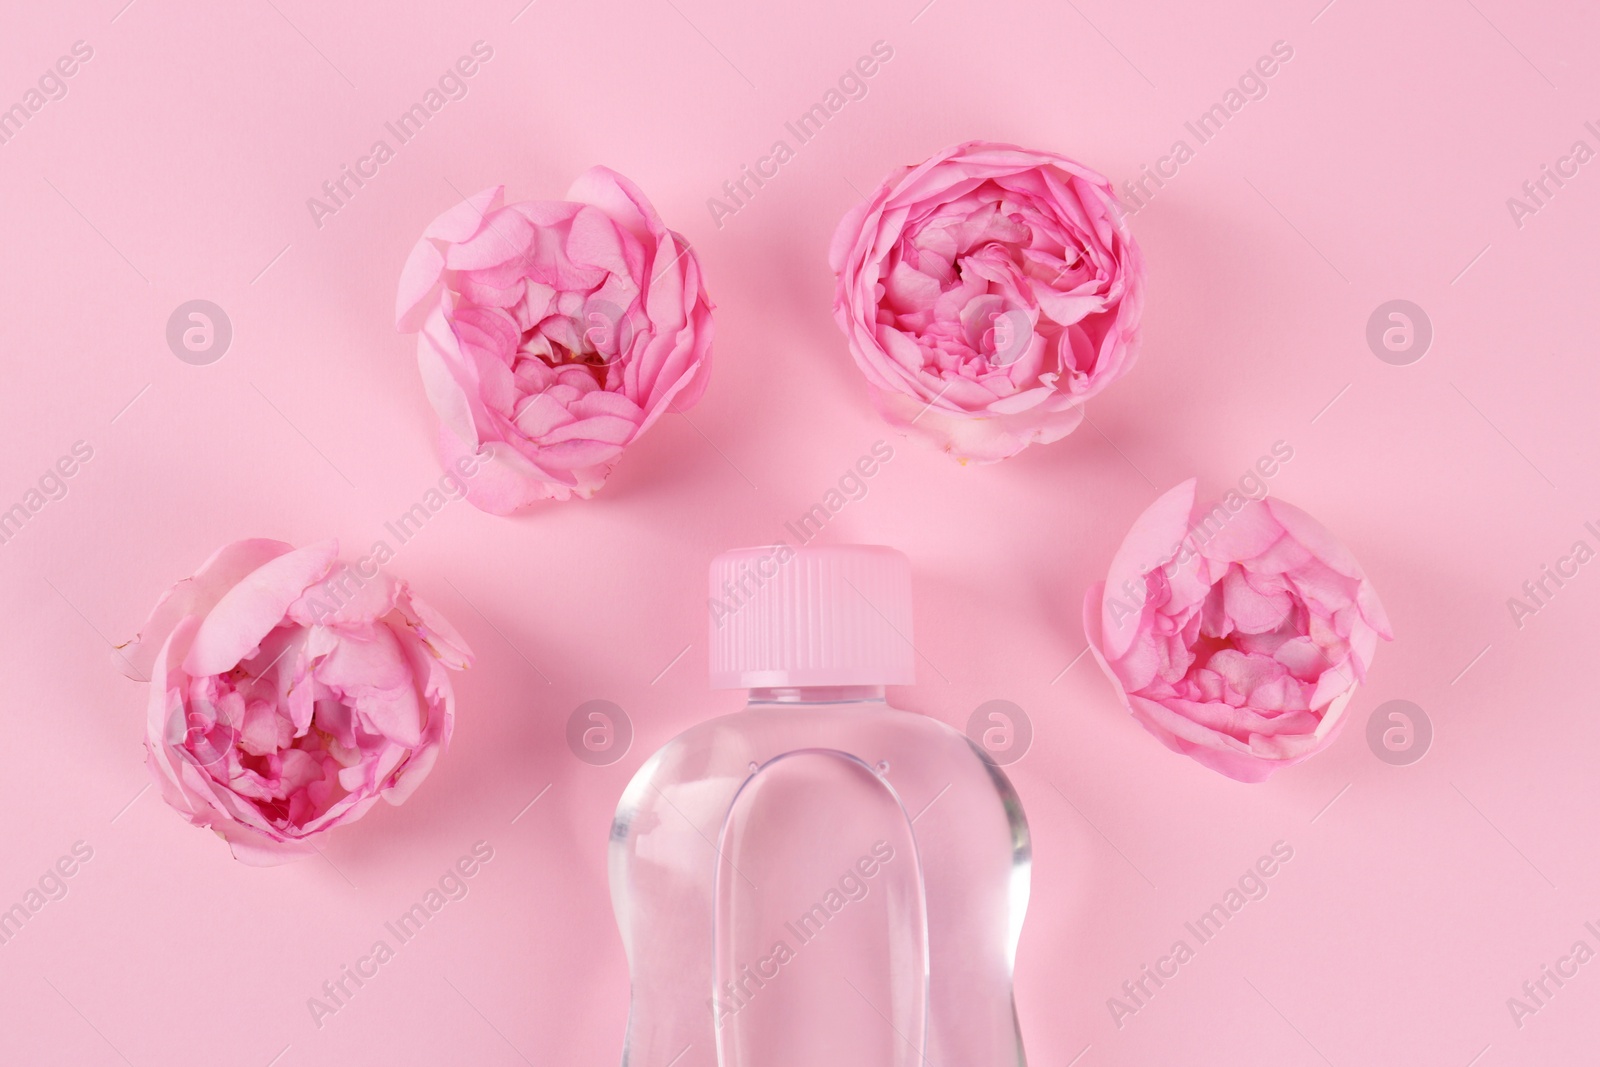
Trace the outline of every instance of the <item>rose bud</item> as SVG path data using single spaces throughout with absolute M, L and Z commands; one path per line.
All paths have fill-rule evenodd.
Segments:
M 830 263 L 837 279 L 834 312 L 877 409 L 890 424 L 923 437 L 961 461 L 993 462 L 1015 455 L 1030 444 L 1052 442 L 1070 433 L 1082 421 L 1084 403 L 1127 373 L 1135 359 L 1146 280 L 1143 259 L 1105 177 L 1061 155 L 975 141 L 948 148 L 917 166 L 900 168 L 843 218 L 831 242 Z
M 1083 619 L 1090 647 L 1135 719 L 1167 746 L 1230 778 L 1253 783 L 1328 748 L 1343 724 L 1345 710 L 1373 658 L 1378 638 L 1393 639 L 1389 621 L 1374 589 L 1351 554 L 1307 513 L 1275 499 L 1248 499 L 1235 492 L 1208 511 L 1197 510 L 1193 479 L 1165 493 L 1137 519 L 1115 556 L 1107 579 L 1087 591 Z
M 328 830 L 357 820 L 380 799 L 399 805 L 418 787 L 450 741 L 455 703 L 447 671 L 467 668 L 473 655 L 451 626 L 398 581 L 365 560 L 349 568 L 338 562 L 336 541 L 299 548 L 273 540 L 245 540 L 222 547 L 195 574 L 164 593 L 137 636 L 120 647 L 113 661 L 132 678 L 150 678 L 146 747 L 149 765 L 168 803 L 195 826 L 209 827 L 229 843 L 237 860 L 267 866 L 310 851 Z
M 504 515 L 542 499 L 588 498 L 601 486 L 624 450 L 666 411 L 689 409 L 701 398 L 709 376 L 713 323 L 699 263 L 684 237 L 667 228 L 643 193 L 628 178 L 597 166 L 576 179 L 565 200 L 502 204 L 502 186 L 486 190 L 440 215 L 424 232 L 402 270 L 397 299 L 397 326 L 419 334 L 418 357 L 424 388 L 441 421 L 439 437 L 445 465 L 488 447 L 494 457 L 471 483 L 466 497 L 482 510 Z

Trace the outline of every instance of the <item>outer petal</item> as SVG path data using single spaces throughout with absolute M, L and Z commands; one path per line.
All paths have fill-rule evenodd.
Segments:
M 653 206 L 637 185 L 623 175 L 604 166 L 597 165 L 579 175 L 568 189 L 567 199 L 578 203 L 589 204 L 599 208 L 640 241 L 648 241 L 665 229 Z
M 430 655 L 451 670 L 464 670 L 474 662 L 474 654 L 462 636 L 445 618 L 411 590 L 405 582 L 399 582 L 398 608 L 406 625 L 426 647 Z
M 130 677 L 143 681 L 153 671 L 156 656 L 179 621 L 186 616 L 204 616 L 239 581 L 269 561 L 293 550 L 293 546 L 277 540 L 251 539 L 233 542 L 215 551 L 192 576 L 177 583 L 163 594 L 135 636 L 117 647 L 118 653 L 112 656 L 115 666 Z
M 283 619 L 290 606 L 307 588 L 327 575 L 338 551 L 337 541 L 329 540 L 282 555 L 257 568 L 231 588 L 207 614 L 184 661 L 184 672 L 194 676 L 221 674 L 233 668 Z
M 1128 588 L 1143 589 L 1146 574 L 1173 559 L 1186 534 L 1194 507 L 1196 480 L 1189 479 L 1163 494 L 1136 519 L 1113 558 L 1106 583 L 1116 596 L 1123 596 Z M 1149 605 L 1142 596 L 1139 603 L 1125 606 L 1140 611 L 1140 625 L 1131 625 L 1128 619 L 1117 620 L 1109 601 L 1103 606 L 1101 620 L 1108 659 L 1116 660 L 1123 657 L 1136 639 Z
M 990 464 L 1011 457 L 1030 445 L 1056 441 L 1074 431 L 1083 419 L 1082 406 L 1074 404 L 1044 413 L 1025 412 L 1017 415 L 953 412 L 905 394 L 874 389 L 870 394 L 874 406 L 890 425 L 927 440 L 962 463 Z
M 517 449 L 503 443 L 494 445 L 487 460 L 482 460 L 473 476 L 467 480 L 466 499 L 479 509 L 497 515 L 510 515 L 535 502 L 552 499 L 562 500 L 570 498 L 578 490 L 576 485 L 564 485 L 553 472 L 537 466 Z M 442 426 L 438 438 L 443 465 L 448 469 L 463 457 L 474 454 L 473 448 Z
M 396 301 L 396 326 L 399 331 L 409 333 L 419 328 L 428 308 L 437 299 L 437 286 L 445 267 L 443 254 L 433 242 L 423 238 L 414 246 L 402 270 Z
M 423 237 L 449 243 L 460 243 L 470 240 L 485 224 L 485 218 L 500 208 L 503 198 L 504 186 L 493 186 L 479 192 L 441 213 L 424 231 Z

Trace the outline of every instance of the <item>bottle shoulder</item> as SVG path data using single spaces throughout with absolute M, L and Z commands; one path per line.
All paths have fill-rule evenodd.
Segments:
M 877 703 L 828 705 L 757 705 L 701 721 L 669 740 L 640 766 L 618 805 L 618 815 L 664 802 L 659 798 L 692 788 L 699 802 L 712 802 L 712 795 L 732 792 L 756 770 L 783 758 L 804 753 L 819 753 L 845 757 L 882 772 L 890 783 L 931 783 L 937 788 L 965 783 L 963 791 L 992 796 L 1009 806 L 1015 794 L 1003 771 L 989 759 L 959 730 L 926 715 Z
M 709 718 L 672 737 L 640 769 L 659 773 L 686 760 L 699 760 L 710 754 L 760 752 L 767 756 L 807 749 L 836 749 L 861 757 L 858 747 L 888 746 L 904 755 L 924 752 L 944 758 L 970 757 L 977 764 L 986 762 L 962 732 L 930 716 L 879 703 L 817 706 L 758 705 Z

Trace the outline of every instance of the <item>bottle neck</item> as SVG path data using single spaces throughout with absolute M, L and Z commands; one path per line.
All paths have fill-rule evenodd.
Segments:
M 826 705 L 885 702 L 885 688 L 881 686 L 835 686 L 756 688 L 749 690 L 748 705 Z

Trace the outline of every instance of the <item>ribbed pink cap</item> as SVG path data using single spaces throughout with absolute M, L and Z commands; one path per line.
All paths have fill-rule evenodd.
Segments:
M 884 546 L 854 545 L 800 547 L 778 545 L 734 550 L 714 559 L 710 573 L 710 674 L 713 688 L 758 688 L 911 684 L 914 679 L 910 562 L 902 552 Z

